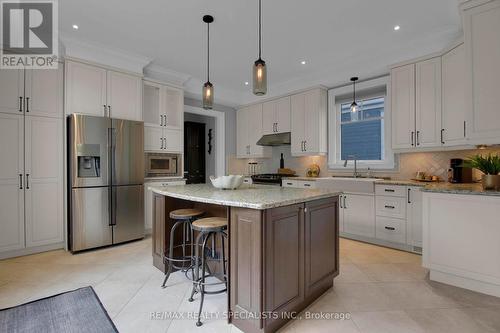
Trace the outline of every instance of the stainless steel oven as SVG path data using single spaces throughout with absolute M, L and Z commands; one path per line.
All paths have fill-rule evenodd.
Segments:
M 181 157 L 179 154 L 157 153 L 146 153 L 146 164 L 145 162 L 146 170 L 146 177 L 156 177 L 177 176 L 181 176 L 180 171 L 180 165 Z

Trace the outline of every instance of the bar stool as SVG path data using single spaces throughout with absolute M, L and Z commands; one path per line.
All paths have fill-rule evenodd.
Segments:
M 169 215 L 171 219 L 176 221 L 170 231 L 170 237 L 169 248 L 164 257 L 164 263 L 169 265 L 161 288 L 166 288 L 166 283 L 173 269 L 186 270 L 192 267 L 193 253 L 194 244 L 193 243 L 193 231 L 191 225 L 197 218 L 202 216 L 205 212 L 198 209 L 176 209 L 178 210 L 171 211 Z M 182 225 L 182 240 L 181 244 L 174 244 L 174 238 L 176 229 Z M 175 256 L 173 251 L 178 248 L 182 248 L 182 256 Z M 189 246 L 190 250 L 189 256 L 186 256 L 186 247 Z M 185 264 L 189 264 L 188 268 Z
M 192 229 L 200 232 L 196 239 L 195 250 L 195 273 L 193 283 L 193 288 L 189 302 L 194 301 L 193 297 L 195 293 L 199 292 L 201 296 L 197 325 L 198 326 L 202 326 L 201 316 L 205 294 L 219 294 L 227 291 L 227 278 L 224 240 L 227 239 L 227 235 L 225 231 L 227 228 L 227 219 L 218 217 L 210 217 L 197 220 L 192 223 Z M 220 236 L 221 242 L 222 259 L 211 259 L 216 261 L 218 260 L 222 262 L 223 272 L 223 276 L 218 276 L 209 271 L 206 275 L 207 261 L 207 240 L 212 237 L 214 245 L 216 236 Z M 206 291 L 205 286 L 219 285 L 220 284 L 224 284 L 224 288 L 219 290 L 211 291 Z M 207 277 L 215 277 L 222 278 L 222 282 L 215 282 L 209 283 L 205 281 Z M 201 266 L 202 272 L 200 277 L 200 265 L 198 264 L 200 259 L 199 251 L 200 247 L 200 241 L 202 241 L 201 248 L 202 252 L 201 257 Z

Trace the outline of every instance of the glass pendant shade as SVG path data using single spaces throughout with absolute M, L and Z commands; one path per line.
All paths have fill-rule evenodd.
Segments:
M 351 105 L 351 111 L 352 113 L 356 113 L 358 111 L 359 107 L 357 103 L 355 102 L 354 101 Z
M 253 69 L 253 93 L 256 95 L 265 95 L 267 92 L 267 70 L 265 61 L 259 58 L 254 64 Z
M 214 93 L 214 88 L 212 84 L 208 81 L 203 85 L 202 93 L 203 99 L 202 97 L 203 104 L 203 108 L 206 109 L 212 109 L 213 107 Z

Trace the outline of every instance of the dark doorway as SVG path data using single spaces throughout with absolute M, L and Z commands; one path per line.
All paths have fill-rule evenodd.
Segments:
M 186 121 L 184 125 L 184 175 L 187 184 L 197 184 L 206 182 L 205 142 L 205 124 L 201 123 Z

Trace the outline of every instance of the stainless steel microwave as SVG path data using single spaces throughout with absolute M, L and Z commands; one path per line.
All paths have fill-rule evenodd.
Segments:
M 176 176 L 180 176 L 180 165 L 181 155 L 176 154 L 154 153 L 146 153 L 145 169 L 146 173 L 146 177 L 155 177 Z

